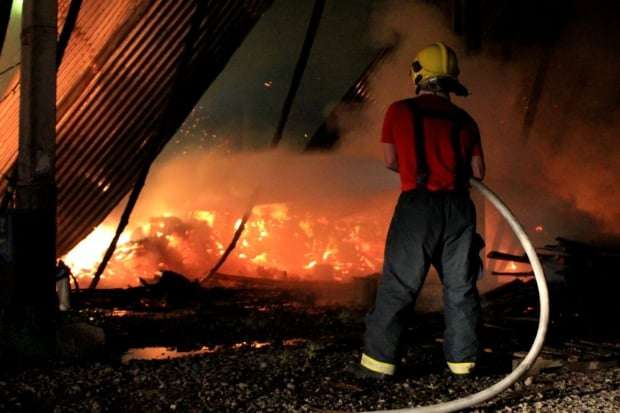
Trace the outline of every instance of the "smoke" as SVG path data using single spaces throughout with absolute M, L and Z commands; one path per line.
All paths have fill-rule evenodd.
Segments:
M 620 174 L 620 147 L 615 144 L 620 126 L 619 108 L 620 92 L 617 80 L 620 58 L 610 43 L 618 37 L 617 25 L 604 24 L 605 16 L 590 11 L 588 15 L 579 11 L 580 18 L 562 31 L 552 46 L 516 45 L 511 60 L 502 59 L 485 52 L 471 56 L 466 54 L 461 40 L 455 37 L 448 26 L 448 19 L 435 7 L 427 3 L 401 0 L 380 2 L 373 17 L 373 36 L 378 47 L 396 43 L 395 54 L 379 68 L 371 83 L 371 91 L 374 101 L 358 111 L 343 111 L 339 119 L 339 126 L 343 136 L 343 152 L 369 155 L 376 152 L 384 112 L 391 102 L 414 95 L 407 70 L 417 51 L 428 44 L 441 40 L 452 46 L 460 57 L 461 79 L 473 94 L 467 99 L 456 98 L 455 103 L 468 111 L 479 122 L 487 166 L 487 182 L 502 195 L 529 229 L 544 224 L 545 233 L 536 235 L 538 241 L 547 241 L 558 235 L 588 239 L 605 234 L 620 234 L 620 192 L 613 190 Z M 542 62 L 546 57 L 548 65 L 536 116 L 529 137 L 524 136 L 524 119 L 534 80 Z
M 257 192 L 256 204 L 283 203 L 301 206 L 311 211 L 333 215 L 353 213 L 369 206 L 388 191 L 394 191 L 395 177 L 388 173 L 378 159 L 356 155 L 330 154 L 320 154 L 306 155 L 286 150 L 270 150 L 223 155 L 218 151 L 206 151 L 184 155 L 165 162 L 155 168 L 134 214 L 137 220 L 152 216 L 153 211 L 169 211 L 176 212 L 200 209 L 237 209 L 241 212 L 246 207 L 253 193 Z

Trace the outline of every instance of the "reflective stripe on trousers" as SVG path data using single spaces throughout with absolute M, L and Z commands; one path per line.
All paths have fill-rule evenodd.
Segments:
M 370 370 L 379 373 L 387 375 L 393 375 L 395 371 L 395 365 L 391 363 L 387 363 L 377 360 L 366 354 L 362 354 L 361 365 Z

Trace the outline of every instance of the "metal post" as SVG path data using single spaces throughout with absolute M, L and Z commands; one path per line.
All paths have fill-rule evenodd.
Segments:
M 56 196 L 55 177 L 56 74 L 57 0 L 24 0 L 22 16 L 21 84 L 20 101 L 19 152 L 17 162 L 17 178 L 15 205 L 15 260 L 17 271 L 15 283 L 17 304 L 24 303 L 26 317 L 41 327 L 49 326 L 50 316 L 54 315 L 56 305 L 54 275 L 56 255 Z

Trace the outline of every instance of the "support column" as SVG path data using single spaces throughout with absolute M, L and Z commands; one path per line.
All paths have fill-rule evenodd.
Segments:
M 36 330 L 46 330 L 52 328 L 56 305 L 54 276 L 56 255 L 56 203 L 55 168 L 56 82 L 57 0 L 24 0 L 22 14 L 19 149 L 17 168 L 18 177 L 16 190 L 14 222 L 15 226 L 14 239 L 16 271 L 14 304 L 25 318 L 26 323 L 32 322 Z

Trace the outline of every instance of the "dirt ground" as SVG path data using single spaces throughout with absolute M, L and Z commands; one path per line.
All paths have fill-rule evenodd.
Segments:
M 515 301 L 515 291 L 520 291 L 522 299 L 532 292 L 521 286 L 507 295 L 484 298 L 484 310 L 482 368 L 477 378 L 457 379 L 446 371 L 441 348 L 442 317 L 440 313 L 424 313 L 413 316 L 405 336 L 408 348 L 398 377 L 383 381 L 357 379 L 347 372 L 347 366 L 359 360 L 365 308 L 341 304 L 317 305 L 316 295 L 311 291 L 265 288 L 229 289 L 191 288 L 173 292 L 139 289 L 95 294 L 81 299 L 81 308 L 63 316 L 61 323 L 85 322 L 102 327 L 107 335 L 105 349 L 80 359 L 51 362 L 42 367 L 21 367 L 0 372 L 0 411 L 5 412 L 314 412 L 363 411 L 425 405 L 464 396 L 493 384 L 510 371 L 514 358 L 528 349 L 536 328 L 536 315 L 530 307 L 506 309 L 506 301 Z M 537 374 L 521 381 L 494 400 L 470 410 L 474 412 L 620 412 L 620 342 L 605 336 L 586 336 L 566 323 L 554 322 Z

